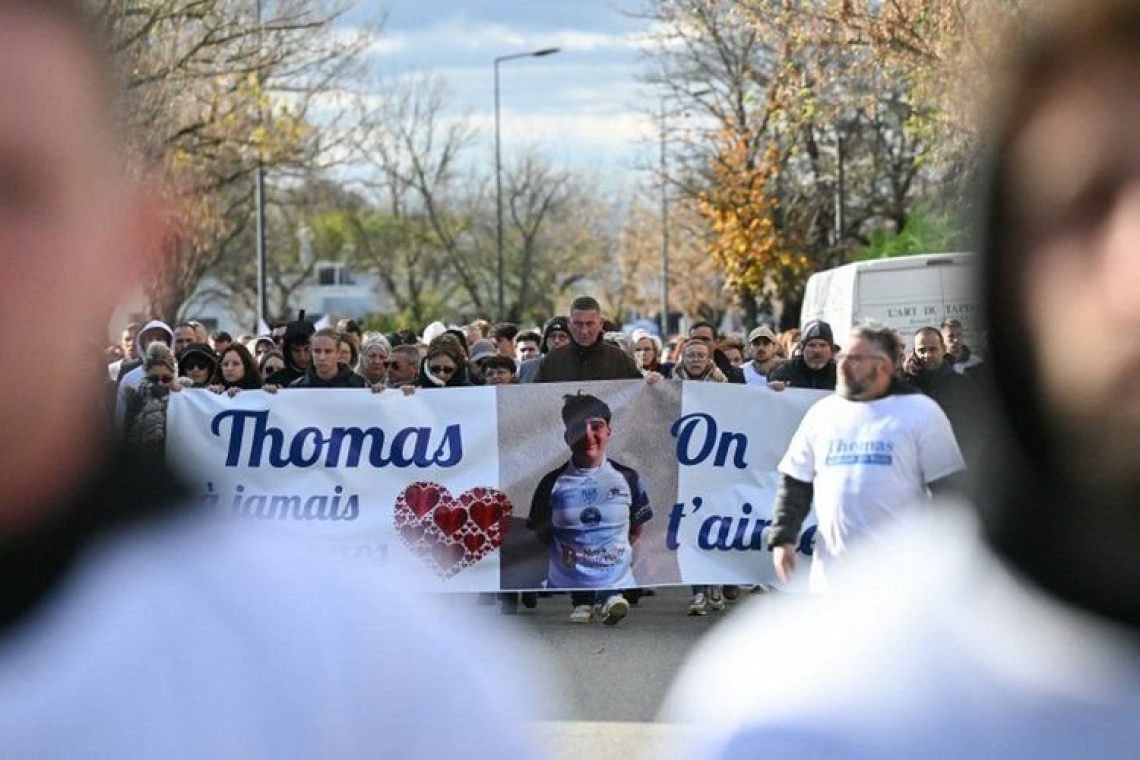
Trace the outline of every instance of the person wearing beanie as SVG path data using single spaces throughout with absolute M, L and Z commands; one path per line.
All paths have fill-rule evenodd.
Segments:
M 484 379 L 482 369 L 482 364 L 492 357 L 499 355 L 498 347 L 495 342 L 490 339 L 479 339 L 470 345 L 470 358 L 468 362 L 470 377 L 473 384 L 484 384 Z
M 518 383 L 529 383 L 534 381 L 541 358 L 551 351 L 571 342 L 569 318 L 565 316 L 555 316 L 548 320 L 544 326 L 539 347 L 539 356 L 523 361 L 519 368 Z
M 180 375 L 179 386 L 190 388 L 207 388 L 212 383 L 216 381 L 218 359 L 212 348 L 207 343 L 190 343 L 182 351 L 178 360 Z
M 814 320 L 805 325 L 801 332 L 799 344 L 799 352 L 793 358 L 774 370 L 768 378 L 768 388 L 779 391 L 786 387 L 805 388 L 821 390 L 835 390 L 837 382 L 837 374 L 834 357 L 839 348 L 834 344 L 832 328 L 826 321 Z

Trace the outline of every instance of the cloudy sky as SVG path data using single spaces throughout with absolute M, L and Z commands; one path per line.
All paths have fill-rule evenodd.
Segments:
M 360 0 L 360 7 L 346 20 L 350 23 L 387 13 L 382 33 L 373 55 L 374 66 L 380 74 L 393 75 L 409 72 L 430 72 L 446 78 L 455 113 L 467 113 L 480 130 L 488 150 L 493 143 L 494 92 L 493 61 L 497 57 L 557 46 L 562 51 L 552 56 L 507 61 L 500 65 L 502 133 L 504 160 L 516 149 L 534 145 L 561 165 L 622 167 L 630 171 L 652 157 L 656 126 L 649 114 L 656 106 L 656 95 L 637 78 L 643 67 L 639 54 L 649 27 L 648 22 L 627 15 L 643 5 L 642 0 Z

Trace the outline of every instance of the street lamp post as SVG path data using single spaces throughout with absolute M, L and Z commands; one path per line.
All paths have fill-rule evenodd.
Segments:
M 660 158 L 661 192 L 662 243 L 661 258 L 661 277 L 660 333 L 663 342 L 667 340 L 669 304 L 668 288 L 669 284 L 669 244 L 668 176 L 667 153 L 667 118 L 666 103 L 682 94 L 668 93 L 660 96 Z M 713 91 L 710 89 L 704 89 L 694 92 L 684 93 L 687 97 L 698 98 Z
M 255 178 L 255 235 L 257 291 L 257 326 L 254 332 L 260 332 L 262 324 L 267 324 L 266 247 L 265 173 L 262 150 L 258 145 Z M 259 50 L 261 46 L 262 14 L 262 0 L 256 0 L 256 15 Z M 262 118 L 260 86 L 262 82 L 259 71 L 258 78 L 258 123 Z
M 500 107 L 500 81 L 499 68 L 501 63 L 512 60 L 530 57 L 543 57 L 560 52 L 560 48 L 556 47 L 498 57 L 494 58 L 494 99 L 495 121 L 495 149 L 497 228 L 497 307 L 499 320 L 505 319 L 505 301 L 504 284 L 505 280 L 504 261 L 504 243 L 501 150 Z

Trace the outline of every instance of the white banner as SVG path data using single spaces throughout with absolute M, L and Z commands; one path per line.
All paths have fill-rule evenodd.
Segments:
M 775 579 L 762 531 L 770 517 L 777 476 L 775 468 L 802 415 L 822 393 L 705 383 L 606 381 L 600 382 L 421 390 L 414 395 L 326 389 L 243 392 L 232 398 L 191 389 L 173 395 L 168 409 L 166 458 L 221 515 L 300 532 L 321 547 L 371 560 L 414 589 L 450 591 L 550 588 L 555 577 L 560 588 L 591 586 L 590 577 L 622 577 L 624 585 L 648 586 L 681 583 L 761 583 Z M 565 396 L 587 392 L 607 405 L 612 416 L 603 446 L 605 464 L 597 469 L 569 467 L 573 455 L 562 414 Z M 806 530 L 801 549 L 810 554 L 812 530 Z M 636 524 L 638 534 L 630 547 L 625 533 Z

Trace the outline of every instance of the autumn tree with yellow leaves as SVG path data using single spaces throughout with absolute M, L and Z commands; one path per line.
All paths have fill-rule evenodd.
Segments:
M 790 244 L 789 235 L 780 228 L 778 217 L 778 200 L 771 191 L 779 169 L 776 163 L 777 149 L 771 146 L 759 153 L 749 144 L 750 137 L 727 129 L 720 137 L 721 148 L 713 163 L 713 182 L 700 195 L 698 207 L 712 232 L 705 246 L 723 274 L 725 287 L 744 310 L 746 323 L 753 324 L 757 321 L 757 306 L 779 298 L 788 281 L 802 277 L 809 270 L 810 260 Z

